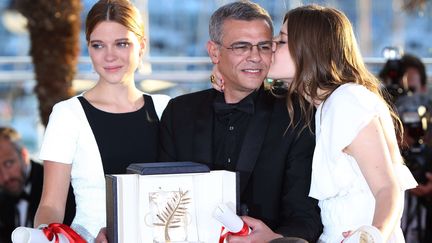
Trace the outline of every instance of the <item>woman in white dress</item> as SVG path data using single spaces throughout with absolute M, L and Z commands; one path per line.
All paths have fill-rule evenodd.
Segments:
M 324 228 L 319 242 L 339 243 L 354 233 L 361 226 L 373 226 L 385 242 L 405 242 L 400 227 L 400 219 L 403 208 L 403 191 L 416 186 L 416 182 L 405 165 L 398 147 L 398 137 L 402 131 L 400 120 L 384 99 L 379 81 L 367 70 L 358 49 L 351 24 L 345 15 L 336 9 L 323 7 L 316 5 L 308 5 L 291 10 L 286 14 L 280 33 L 275 39 L 278 45 L 268 77 L 274 79 L 282 80 L 288 83 L 287 104 L 289 112 L 294 116 L 291 103 L 301 94 L 304 99 L 301 100 L 302 114 L 309 124 L 305 129 L 313 129 L 314 112 L 316 109 L 315 120 L 316 146 L 314 155 L 310 196 L 318 199 Z
M 156 158 L 159 118 L 158 119 L 152 97 L 143 93 L 135 85 L 134 74 L 143 55 L 145 45 L 144 26 L 138 9 L 128 0 L 100 0 L 94 4 L 87 16 L 86 25 L 86 39 L 93 66 L 100 78 L 94 87 L 82 94 L 56 104 L 53 109 L 43 140 L 40 157 L 44 162 L 44 180 L 42 196 L 35 218 L 35 225 L 63 222 L 66 197 L 70 181 L 73 187 L 76 201 L 76 215 L 71 226 L 77 232 L 88 242 L 93 242 L 100 229 L 106 226 L 105 207 L 105 174 L 125 173 L 128 165 L 133 162 L 155 162 Z

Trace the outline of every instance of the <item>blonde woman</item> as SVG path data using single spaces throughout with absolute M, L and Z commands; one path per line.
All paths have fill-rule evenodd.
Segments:
M 93 242 L 100 229 L 106 226 L 105 217 L 105 174 L 124 173 L 129 163 L 156 161 L 158 129 L 159 122 L 151 96 L 143 94 L 135 85 L 134 75 L 144 51 L 145 45 L 144 29 L 139 12 L 129 0 L 100 0 L 89 11 L 86 22 L 86 36 L 89 53 L 95 70 L 99 76 L 97 84 L 83 94 L 61 102 L 55 105 L 48 124 L 39 157 L 44 160 L 44 182 L 42 196 L 35 219 L 35 225 L 63 222 L 65 204 L 69 183 L 72 183 L 76 200 L 76 215 L 71 227 L 89 242 Z

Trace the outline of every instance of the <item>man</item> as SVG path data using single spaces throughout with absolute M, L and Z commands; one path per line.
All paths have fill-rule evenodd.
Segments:
M 14 229 L 19 226 L 33 227 L 34 216 L 38 206 L 42 192 L 43 178 L 43 168 L 41 164 L 37 163 L 30 159 L 27 149 L 19 144 L 20 135 L 14 129 L 7 127 L 0 127 L 0 242 L 11 242 L 11 234 Z M 65 215 L 65 223 L 70 224 L 75 214 L 75 204 L 71 188 L 68 199 L 68 206 Z
M 419 184 L 416 188 L 410 190 L 406 197 L 404 213 L 402 223 L 407 242 L 432 242 L 432 232 L 429 230 L 432 226 L 432 130 L 429 123 L 432 113 L 432 102 L 428 95 L 427 79 L 426 68 L 421 59 L 416 56 L 409 54 L 404 54 L 400 60 L 400 77 L 399 84 L 408 94 L 401 96 L 394 102 L 401 117 L 404 127 L 404 146 L 402 150 L 404 157 L 406 163 L 417 180 Z M 420 111 L 420 107 L 426 108 L 423 114 Z M 387 63 L 383 70 L 388 70 Z M 388 75 L 383 71 L 382 76 Z
M 413 93 L 417 93 L 423 95 L 427 95 L 428 90 L 427 89 L 427 77 L 426 70 L 425 66 L 421 60 L 421 59 L 416 56 L 409 54 L 404 54 L 401 59 L 401 62 L 403 66 L 404 73 L 403 77 L 400 81 L 401 86 L 408 90 L 412 91 Z
M 228 4 L 221 7 L 212 15 L 209 26 L 210 40 L 206 46 L 212 61 L 217 67 L 224 81 L 223 94 L 212 89 L 177 97 L 170 101 L 161 119 L 159 160 L 164 161 L 192 161 L 206 164 L 212 169 L 222 169 L 240 172 L 240 214 L 250 215 L 242 218 L 253 230 L 249 236 L 230 236 L 228 242 L 264 242 L 283 237 L 299 237 L 315 243 L 322 228 L 316 201 L 308 197 L 310 184 L 311 164 L 314 145 L 314 138 L 308 129 L 298 132 L 302 127 L 301 121 L 292 121 L 299 124 L 294 128 L 287 128 L 290 121 L 284 99 L 278 99 L 263 89 L 263 81 L 267 74 L 276 43 L 272 41 L 273 29 L 271 19 L 267 12 L 255 3 L 243 1 Z

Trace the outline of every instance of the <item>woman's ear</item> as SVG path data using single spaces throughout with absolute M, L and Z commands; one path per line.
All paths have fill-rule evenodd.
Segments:
M 213 64 L 218 64 L 219 62 L 220 49 L 218 44 L 210 40 L 210 41 L 207 42 L 207 48 L 208 54 Z
M 144 38 L 142 38 L 140 42 L 140 49 L 139 54 L 140 58 L 143 58 L 143 56 L 145 52 L 146 43 L 146 39 Z

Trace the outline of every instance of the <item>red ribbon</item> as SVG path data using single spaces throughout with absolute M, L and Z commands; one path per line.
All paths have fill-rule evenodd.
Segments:
M 219 243 L 223 243 L 226 238 L 228 235 L 241 236 L 247 236 L 249 233 L 249 226 L 245 223 L 244 222 L 242 229 L 239 231 L 235 233 L 233 232 L 227 231 L 224 233 L 225 228 L 226 227 L 222 226 L 221 233 L 219 241 Z
M 58 223 L 53 223 L 41 229 L 49 241 L 52 241 L 54 237 L 55 239 L 55 243 L 59 243 L 59 238 L 58 234 L 63 234 L 69 241 L 69 243 L 86 243 L 86 242 L 83 238 L 67 225 Z

